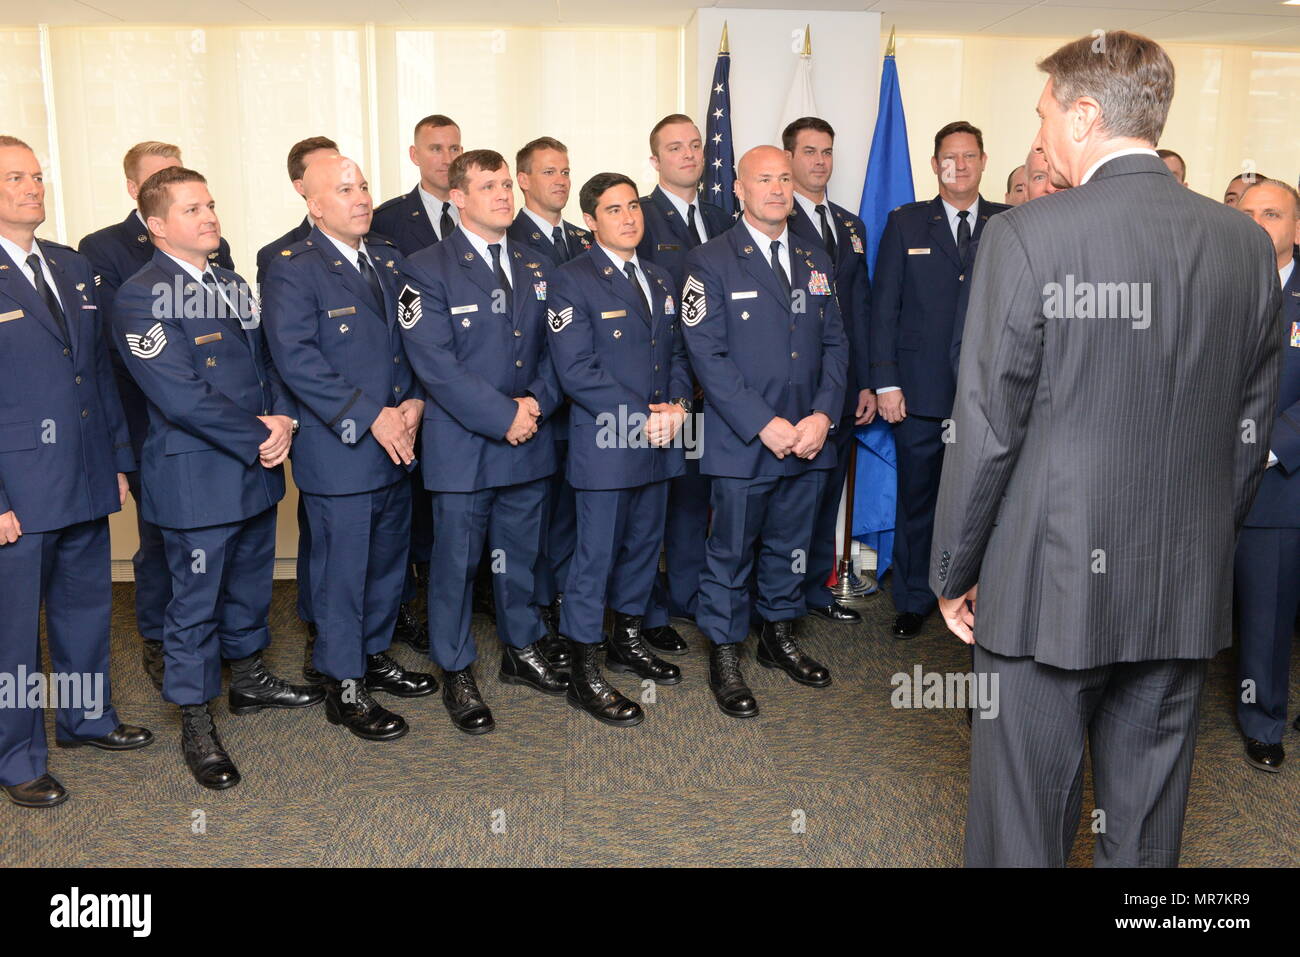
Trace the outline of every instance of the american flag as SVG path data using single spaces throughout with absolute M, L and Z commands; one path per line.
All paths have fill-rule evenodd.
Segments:
M 705 143 L 705 168 L 702 180 L 702 200 L 722 208 L 734 218 L 741 213 L 734 192 L 735 162 L 731 129 L 731 112 L 729 78 L 730 57 L 724 28 L 722 47 L 717 57 L 709 101 Z

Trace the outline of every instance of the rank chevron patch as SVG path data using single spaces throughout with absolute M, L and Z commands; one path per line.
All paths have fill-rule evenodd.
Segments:
M 558 333 L 568 326 L 573 320 L 573 306 L 567 306 L 560 310 L 548 309 L 547 315 L 547 319 L 549 327 L 553 333 Z
M 414 327 L 422 317 L 422 306 L 421 297 L 418 291 L 412 288 L 409 284 L 405 284 L 399 294 L 397 302 L 397 319 L 401 327 L 408 330 Z
M 125 338 L 132 354 L 139 358 L 148 360 L 157 357 L 163 350 L 167 343 L 167 339 L 162 325 L 158 321 L 146 333 L 142 334 L 125 333 Z

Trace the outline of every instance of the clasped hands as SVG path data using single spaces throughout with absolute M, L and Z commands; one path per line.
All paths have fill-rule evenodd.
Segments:
M 381 445 L 395 464 L 403 466 L 410 465 L 414 458 L 414 446 L 425 404 L 421 399 L 407 399 L 395 407 L 384 407 L 370 427 L 370 433 Z
M 539 404 L 533 396 L 522 396 L 514 399 L 517 405 L 516 413 L 513 421 L 505 436 L 506 440 L 512 445 L 519 445 L 525 442 L 536 434 L 541 413 Z
M 270 431 L 270 436 L 259 445 L 259 462 L 264 468 L 271 469 L 281 464 L 287 456 L 291 446 L 293 434 L 293 421 L 290 417 L 282 415 L 257 416 Z
M 794 424 L 779 416 L 773 418 L 759 433 L 760 439 L 780 460 L 789 455 L 811 460 L 821 451 L 832 423 L 829 417 L 821 412 L 815 412 Z

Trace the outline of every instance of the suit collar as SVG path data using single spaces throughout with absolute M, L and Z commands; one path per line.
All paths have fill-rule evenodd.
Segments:
M 784 293 L 767 257 L 768 249 L 756 247 L 754 239 L 742 216 L 728 234 L 734 252 L 741 261 L 745 269 L 779 302 L 785 299 Z M 792 247 L 789 251 L 792 267 L 796 257 Z M 792 288 L 794 280 L 791 276 Z M 789 231 L 785 233 L 788 239 Z
M 1156 173 L 1160 175 L 1170 175 L 1163 161 L 1154 151 L 1145 151 L 1129 153 L 1124 152 L 1104 158 L 1090 170 L 1091 176 L 1086 174 L 1083 185 L 1115 176 L 1136 173 Z
M 23 306 L 25 312 L 29 314 L 61 345 L 67 344 L 53 316 L 30 280 L 5 248 L 0 247 L 0 289 Z M 64 286 L 60 283 L 59 291 L 70 334 L 75 341 L 76 335 L 76 317 L 70 315 L 81 299 L 70 300 Z M 54 263 L 50 258 L 51 250 L 43 246 L 40 251 L 50 265 L 50 270 L 58 285 L 59 274 Z
M 651 201 L 662 214 L 672 232 L 682 241 L 686 243 L 688 220 L 682 216 L 672 200 L 661 186 L 657 185 L 650 195 Z M 702 215 L 702 208 L 699 214 Z
M 653 319 L 655 312 L 654 305 L 656 285 L 654 278 L 644 269 L 644 261 L 634 255 L 632 260 L 641 274 L 645 276 L 650 292 L 650 300 L 646 305 L 651 309 L 651 317 L 646 317 L 642 311 L 643 307 L 640 297 L 625 272 L 625 261 L 611 254 L 598 244 L 594 244 L 588 254 L 597 273 L 608 283 L 614 295 L 624 302 L 635 314 L 643 319 Z

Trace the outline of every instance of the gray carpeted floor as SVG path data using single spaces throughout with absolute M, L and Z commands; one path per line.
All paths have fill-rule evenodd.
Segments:
M 921 637 L 905 642 L 889 637 L 894 606 L 884 592 L 870 598 L 860 627 L 805 620 L 801 633 L 805 649 L 831 667 L 835 684 L 824 690 L 805 688 L 754 663 L 752 637 L 743 665 L 763 711 L 757 719 L 738 722 L 719 713 L 708 690 L 704 639 L 688 625 L 683 684 L 660 690 L 638 729 L 609 729 L 554 698 L 497 682 L 498 646 L 487 619 L 476 616 L 474 626 L 482 658 L 476 673 L 499 726 L 492 734 L 473 738 L 454 730 L 437 696 L 411 701 L 383 700 L 411 724 L 411 733 L 397 742 L 367 743 L 326 722 L 323 709 L 232 718 L 221 698 L 215 708 L 219 729 L 245 780 L 230 792 L 207 792 L 193 782 L 180 756 L 178 713 L 157 695 L 141 670 L 130 585 L 114 586 L 113 699 L 123 720 L 152 727 L 159 739 L 143 752 L 52 751 L 50 770 L 72 791 L 71 801 L 47 812 L 0 805 L 0 864 L 37 866 L 380 865 L 960 865 L 967 780 L 968 730 L 961 710 L 895 710 L 890 677 L 920 664 L 924 671 L 965 671 L 969 653 L 932 617 Z M 1300 734 L 1287 730 L 1292 759 L 1281 774 L 1265 774 L 1244 764 L 1232 709 L 1234 655 L 1227 651 L 1212 662 L 1204 703 L 1182 854 L 1183 866 L 1294 866 L 1300 859 Z M 294 584 L 276 583 L 269 661 L 278 674 L 298 680 L 304 633 L 293 612 Z M 1072 864 L 1090 864 L 1092 839 L 1082 822 Z M 404 645 L 394 653 L 408 667 L 422 664 Z M 634 678 L 617 676 L 624 693 L 639 694 Z

